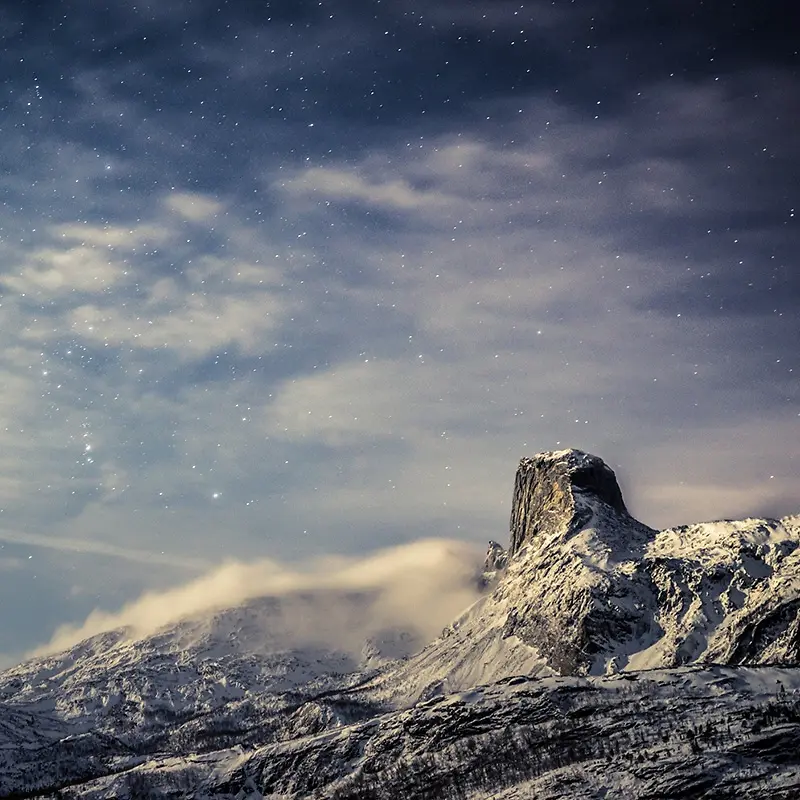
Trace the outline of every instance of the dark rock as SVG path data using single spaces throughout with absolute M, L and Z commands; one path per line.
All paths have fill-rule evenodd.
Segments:
M 488 546 L 483 568 L 484 572 L 497 572 L 506 568 L 508 555 L 506 550 L 497 542 L 490 540 Z
M 580 503 L 581 498 L 602 503 L 614 511 L 627 516 L 627 511 L 613 470 L 600 458 L 575 449 L 543 453 L 521 460 L 516 476 L 510 524 L 511 536 L 509 556 L 513 557 L 524 545 L 541 536 L 562 532 L 568 534 L 581 529 L 591 517 L 591 503 Z
M 481 590 L 485 590 L 496 584 L 507 567 L 508 559 L 508 553 L 500 544 L 490 539 L 482 570 L 478 578 L 478 586 Z

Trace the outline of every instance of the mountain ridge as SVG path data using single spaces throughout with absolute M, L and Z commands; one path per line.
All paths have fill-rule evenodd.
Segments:
M 792 662 L 798 660 L 798 594 L 800 584 L 800 538 L 799 517 L 704 523 L 656 531 L 629 516 L 613 472 L 598 458 L 572 448 L 522 459 L 516 478 L 510 525 L 512 546 L 503 555 L 491 544 L 486 562 L 505 562 L 504 575 L 487 598 L 482 598 L 437 641 L 401 668 L 399 682 L 407 685 L 419 666 L 440 662 L 436 680 L 455 692 L 475 678 L 475 670 L 449 669 L 446 664 L 459 664 L 471 650 L 471 663 L 491 655 L 491 669 L 481 672 L 481 677 L 499 679 L 521 669 L 542 674 L 601 674 L 623 670 L 681 666 L 691 663 L 741 663 Z
M 121 630 L 99 634 L 67 650 L 0 672 L 0 797 L 140 798 L 384 798 L 406 785 L 405 796 L 457 798 L 594 797 L 795 797 L 800 787 L 800 600 L 800 518 L 728 520 L 653 530 L 630 515 L 613 471 L 598 457 L 571 448 L 523 458 L 515 478 L 507 550 L 492 540 L 477 580 L 484 593 L 424 648 L 413 632 L 375 628 L 360 649 L 291 641 L 285 598 L 266 597 L 184 620 L 138 639 Z M 354 617 L 365 614 L 366 593 L 340 596 L 326 588 L 320 604 L 304 594 L 306 614 L 341 601 Z M 506 772 L 487 767 L 493 757 Z M 526 757 L 536 769 L 519 769 Z

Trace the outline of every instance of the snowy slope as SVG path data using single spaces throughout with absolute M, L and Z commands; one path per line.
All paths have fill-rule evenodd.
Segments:
M 795 668 L 689 668 L 601 677 L 515 678 L 422 702 L 409 709 L 379 713 L 368 720 L 260 747 L 251 751 L 229 750 L 177 760 L 172 757 L 156 758 L 124 772 L 85 783 L 75 794 L 80 797 L 150 797 L 179 796 L 204 800 L 243 797 L 253 787 L 266 798 L 315 798 L 319 800 L 458 798 L 621 798 L 793 798 L 800 793 L 800 675 Z
M 296 618 L 296 604 L 305 598 L 260 598 L 238 607 L 182 621 L 145 638 L 129 638 L 129 631 L 119 630 L 93 637 L 63 653 L 37 658 L 0 674 L 0 773 L 0 794 L 40 781 L 42 787 L 136 764 L 155 752 L 189 752 L 233 744 L 251 744 L 315 729 L 333 720 L 315 718 L 307 707 L 300 716 L 295 713 L 308 699 L 331 690 L 345 688 L 364 679 L 360 660 L 351 653 L 304 642 L 285 627 Z M 336 596 L 339 609 L 349 601 L 354 609 L 363 609 L 368 600 L 363 595 Z M 402 652 L 402 645 L 413 646 L 413 641 L 398 631 L 391 647 Z M 380 658 L 380 643 L 369 642 L 372 661 Z M 291 614 L 286 614 L 286 602 L 294 603 Z M 42 760 L 49 766 L 42 773 Z M 315 608 L 322 598 L 313 598 Z
M 228 701 L 241 699 L 249 694 L 287 690 L 330 674 L 349 674 L 358 666 L 350 655 L 313 646 L 291 647 L 289 635 L 281 629 L 280 603 L 273 598 L 263 598 L 238 608 L 222 610 L 200 619 L 188 619 L 145 638 L 127 638 L 125 631 L 115 631 L 91 638 L 65 653 L 38 658 L 0 674 L 0 697 L 95 727 L 103 724 L 133 726 L 159 715 L 174 715 L 207 710 Z

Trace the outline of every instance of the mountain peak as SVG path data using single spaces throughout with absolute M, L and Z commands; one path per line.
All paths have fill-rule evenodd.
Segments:
M 600 458 L 577 449 L 570 448 L 558 451 L 545 452 L 521 459 L 516 476 L 510 524 L 511 538 L 509 556 L 513 557 L 522 547 L 541 537 L 559 533 L 568 535 L 582 528 L 598 502 L 619 514 L 627 516 L 627 510 L 614 471 Z

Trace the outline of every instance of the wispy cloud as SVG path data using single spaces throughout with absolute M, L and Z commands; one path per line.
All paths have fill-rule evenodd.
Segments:
M 58 250 L 53 248 L 36 251 L 33 255 L 32 262 L 23 266 L 17 275 L 8 275 L 2 280 L 6 287 L 23 295 L 34 293 L 39 296 L 56 294 L 62 291 L 86 291 L 99 293 L 107 289 L 119 279 L 122 270 L 110 262 L 107 256 L 88 247 L 73 247 L 66 250 Z
M 367 178 L 354 172 L 333 168 L 312 167 L 299 173 L 293 177 L 276 182 L 273 186 L 297 196 L 307 195 L 317 203 L 324 203 L 332 201 L 357 201 L 382 208 L 423 212 L 429 209 L 445 208 L 452 202 L 451 198 L 437 192 L 416 189 L 403 179 L 384 181 L 377 175 Z
M 173 555 L 163 552 L 155 552 L 117 546 L 98 540 L 69 538 L 62 535 L 50 536 L 0 528 L 0 542 L 18 545 L 91 555 L 97 555 L 144 564 L 159 564 L 194 571 L 206 569 L 210 566 L 210 561 L 190 556 Z
M 245 352 L 259 352 L 263 346 L 263 336 L 277 326 L 283 307 L 278 299 L 262 291 L 261 296 L 238 297 L 204 293 L 202 289 L 187 296 L 170 281 L 164 280 L 153 287 L 148 298 L 128 312 L 115 305 L 85 305 L 72 310 L 68 319 L 69 328 L 83 339 L 100 343 L 154 350 L 170 348 L 177 360 L 191 359 L 227 346 L 238 346 Z
M 213 219 L 224 211 L 224 205 L 217 200 L 198 193 L 180 192 L 173 192 L 165 200 L 165 206 L 190 222 L 200 223 Z
M 82 247 L 94 248 L 103 247 L 112 254 L 117 249 L 127 252 L 146 251 L 151 247 L 163 244 L 175 236 L 175 231 L 167 226 L 156 223 L 143 224 L 138 223 L 130 227 L 109 224 L 101 225 L 69 223 L 54 226 L 52 232 L 53 238 L 77 242 Z
M 476 578 L 480 561 L 479 552 L 461 542 L 430 540 L 376 552 L 360 558 L 319 558 L 298 567 L 264 559 L 252 563 L 230 562 L 186 584 L 167 591 L 146 593 L 117 612 L 94 611 L 79 626 L 65 626 L 57 630 L 50 642 L 34 651 L 32 655 L 56 652 L 100 632 L 127 627 L 132 638 L 144 636 L 181 620 L 232 606 L 256 597 L 278 597 L 284 602 L 264 620 L 264 646 L 291 647 L 311 642 L 324 643 L 333 648 L 358 650 L 368 637 L 398 629 L 419 637 L 422 643 L 433 638 L 458 613 L 478 598 Z M 361 593 L 354 606 L 348 594 Z M 213 623 L 200 621 L 200 629 Z

